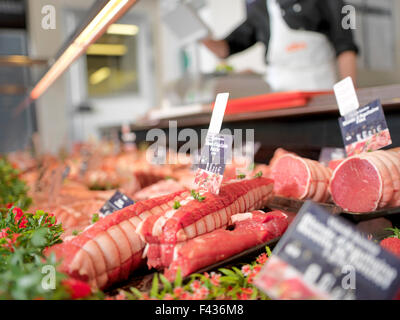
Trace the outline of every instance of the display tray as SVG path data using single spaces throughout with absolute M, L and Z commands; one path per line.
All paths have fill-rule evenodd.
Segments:
M 201 273 L 214 271 L 218 271 L 218 269 L 238 265 L 241 263 L 249 263 L 256 259 L 256 257 L 264 252 L 267 245 L 272 250 L 281 238 L 279 237 L 248 249 L 230 257 L 203 268 L 193 273 Z M 132 287 L 134 287 L 143 292 L 148 292 L 151 288 L 153 278 L 156 273 L 154 269 L 148 270 L 144 265 L 144 267 L 136 271 L 136 274 L 126 281 L 115 285 L 105 291 L 106 294 L 112 295 L 116 295 L 120 289 L 127 291 Z M 184 283 L 190 280 L 190 276 L 188 276 L 183 279 Z M 163 285 L 160 282 L 160 287 Z
M 372 212 L 366 213 L 359 213 L 349 212 L 336 205 L 329 203 L 317 203 L 322 207 L 332 214 L 339 215 L 353 222 L 359 222 L 371 220 L 384 217 L 387 218 L 391 218 L 400 214 L 400 207 L 384 209 Z M 274 196 L 268 204 L 268 208 L 275 209 L 297 213 L 306 201 L 296 199 Z

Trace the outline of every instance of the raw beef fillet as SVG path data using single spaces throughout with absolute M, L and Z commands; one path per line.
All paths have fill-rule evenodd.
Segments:
M 336 169 L 344 159 L 335 159 L 337 160 L 333 160 L 329 161 L 328 166 L 332 171 Z
M 334 171 L 330 184 L 330 191 L 334 202 L 346 211 L 362 213 L 369 212 L 388 207 L 393 207 L 400 206 L 400 154 L 395 151 L 390 150 L 388 151 L 378 151 L 362 154 L 348 158 L 341 163 Z
M 318 162 L 290 154 L 285 154 L 277 159 L 271 169 L 271 176 L 274 181 L 274 193 L 279 196 L 303 200 L 304 199 L 310 199 L 319 202 L 326 202 L 329 198 L 328 186 L 331 175 L 331 170 Z
M 185 189 L 182 184 L 172 179 L 169 179 L 165 180 L 165 179 L 158 182 L 147 187 L 142 189 L 134 194 L 132 197 L 135 201 L 140 201 L 161 196 Z
M 295 155 L 297 154 L 288 151 L 282 148 L 277 148 L 274 153 L 272 158 L 270 159 L 269 166 L 273 166 L 279 158 L 285 155 L 290 154 Z
M 44 254 L 49 255 L 55 253 L 57 260 L 61 261 L 60 271 L 66 273 L 72 277 L 88 282 L 94 288 L 98 288 L 103 289 L 117 282 L 127 279 L 133 270 L 137 269 L 143 262 L 142 254 L 145 244 L 136 232 L 137 226 L 146 218 L 154 214 L 159 214 L 173 207 L 174 202 L 182 200 L 183 196 L 187 196 L 183 190 L 169 195 L 135 203 L 135 204 L 113 213 L 97 222 L 80 234 L 60 244 L 50 247 Z
M 167 270 L 165 270 L 165 275 L 169 280 L 173 281 L 179 268 L 183 277 L 184 277 L 200 269 L 230 257 L 254 246 L 261 244 L 276 238 L 282 235 L 288 226 L 287 216 L 283 213 L 279 211 L 275 211 L 266 213 L 262 211 L 254 211 L 247 213 L 239 214 L 231 216 L 233 223 L 233 230 L 228 230 L 224 228 L 218 229 L 212 232 L 204 234 L 195 238 L 179 244 L 175 246 L 172 262 Z
M 260 177 L 259 178 L 236 180 L 232 180 L 223 184 L 220 189 L 219 196 L 208 192 L 201 195 L 202 199 L 195 199 L 190 194 L 178 204 L 180 205 L 174 209 L 167 210 L 160 214 L 149 217 L 138 227 L 137 231 L 145 240 L 148 244 L 146 251 L 149 267 L 161 268 L 169 266 L 172 260 L 173 251 L 176 244 L 196 237 L 203 234 L 225 226 L 229 225 L 231 220 L 232 215 L 264 208 L 272 194 L 273 184 L 272 180 Z

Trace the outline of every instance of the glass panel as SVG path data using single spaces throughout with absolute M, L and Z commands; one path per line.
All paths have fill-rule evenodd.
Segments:
M 138 46 L 137 35 L 139 29 L 136 25 L 126 24 L 113 24 L 101 38 L 95 43 L 90 46 L 86 52 L 88 83 L 88 93 L 90 97 L 101 97 L 124 93 L 137 94 L 139 90 L 137 67 Z

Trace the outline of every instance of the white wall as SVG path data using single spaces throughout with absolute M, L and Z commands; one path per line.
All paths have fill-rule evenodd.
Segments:
M 393 12 L 395 25 L 392 31 L 393 33 L 393 37 L 395 40 L 394 49 L 393 47 L 395 58 L 395 65 L 392 71 L 381 71 L 361 69 L 359 70 L 358 81 L 358 85 L 361 87 L 368 87 L 380 85 L 385 85 L 396 84 L 400 83 L 400 1 L 394 0 L 394 8 Z M 382 35 L 383 37 L 388 35 Z M 386 48 L 381 49 L 385 50 Z
M 67 93 L 65 89 L 66 81 L 65 75 L 62 75 L 36 102 L 38 127 L 40 135 L 40 140 L 43 150 L 52 152 L 56 152 L 61 146 L 66 144 L 68 140 L 68 131 L 67 108 L 66 103 Z M 28 21 L 28 31 L 30 39 L 30 52 L 31 56 L 40 58 L 49 59 L 55 55 L 62 45 L 65 39 L 61 13 L 64 5 L 65 1 L 57 0 L 50 2 L 56 8 L 56 29 L 51 29 L 47 30 L 43 29 L 41 24 L 43 16 L 41 12 L 43 6 L 48 5 L 50 1 L 44 0 L 36 0 L 34 1 L 27 1 L 28 9 L 27 13 Z M 71 1 L 76 3 L 77 6 L 83 6 L 88 7 L 92 1 L 83 2 L 81 1 Z M 36 80 L 40 75 L 36 75 Z

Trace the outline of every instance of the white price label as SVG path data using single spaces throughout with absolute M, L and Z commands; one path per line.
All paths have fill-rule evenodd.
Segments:
M 334 85 L 334 90 L 337 102 L 340 112 L 341 116 L 344 116 L 358 109 L 360 105 L 353 82 L 351 77 L 347 77 Z
M 228 102 L 229 94 L 230 93 L 221 93 L 217 95 L 212 115 L 209 128 L 208 130 L 208 134 L 219 134 L 222 124 L 226 107 Z

